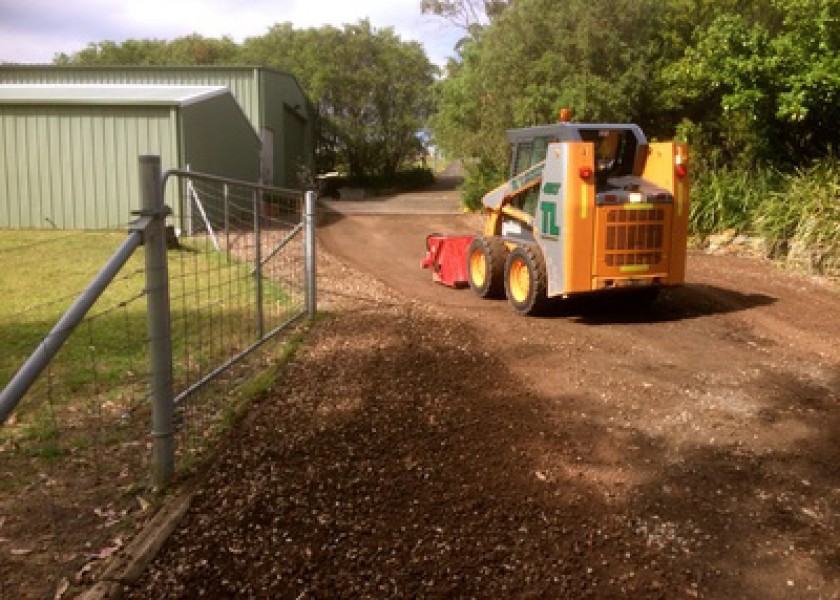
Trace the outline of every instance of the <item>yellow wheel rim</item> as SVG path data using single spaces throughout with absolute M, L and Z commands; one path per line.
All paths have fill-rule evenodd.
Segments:
M 471 253 L 469 264 L 470 266 L 470 277 L 473 283 L 476 287 L 480 288 L 484 285 L 486 277 L 486 260 L 484 255 L 480 250 L 476 250 Z
M 522 303 L 526 301 L 529 295 L 530 289 L 530 272 L 526 263 L 520 259 L 516 259 L 511 263 L 509 271 L 509 289 L 513 300 L 518 303 Z

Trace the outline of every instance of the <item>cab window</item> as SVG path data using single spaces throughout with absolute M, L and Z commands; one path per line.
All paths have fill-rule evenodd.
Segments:
M 531 161 L 531 166 L 545 160 L 547 153 L 547 145 L 553 141 L 550 137 L 542 137 L 534 139 Z
M 513 167 L 513 171 L 512 175 L 518 174 L 527 169 L 532 164 L 530 163 L 533 145 L 532 142 L 525 142 L 518 144 L 516 155 Z
M 585 129 L 580 131 L 581 138 L 585 141 L 593 143 L 595 148 L 595 161 L 596 173 L 599 183 L 605 183 L 609 177 L 613 177 L 633 174 L 636 148 L 636 140 L 633 132 L 628 130 L 592 129 Z
M 529 190 L 514 197 L 511 202 L 512 206 L 532 216 L 535 216 L 539 197 L 539 185 Z

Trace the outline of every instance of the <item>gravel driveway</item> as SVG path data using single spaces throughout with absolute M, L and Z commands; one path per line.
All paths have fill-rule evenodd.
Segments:
M 448 224 L 459 232 L 476 226 L 468 217 L 342 215 L 327 222 L 321 233 L 320 291 L 326 316 L 311 328 L 304 345 L 273 388 L 229 438 L 187 516 L 142 581 L 128 591 L 131 598 L 756 598 L 840 598 L 840 444 L 840 295 L 812 281 L 751 259 L 691 255 L 688 284 L 643 311 L 609 303 L 565 305 L 543 320 L 518 317 L 502 302 L 479 301 L 468 291 L 436 287 L 419 267 L 424 234 Z

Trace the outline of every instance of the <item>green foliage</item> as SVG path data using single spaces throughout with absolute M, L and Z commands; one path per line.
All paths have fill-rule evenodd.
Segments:
M 498 17 L 511 4 L 513 0 L 421 0 L 420 5 L 421 12 L 425 14 L 431 14 L 441 17 L 453 25 L 465 31 L 469 37 L 478 35 L 488 22 Z
M 780 190 L 766 195 L 757 207 L 755 221 L 756 231 L 770 241 L 778 254 L 799 253 L 798 259 L 807 261 L 806 267 L 818 272 L 840 274 L 840 164 L 836 157 L 827 157 L 805 168 L 783 176 Z
M 840 162 L 832 155 L 789 173 L 783 173 L 767 168 L 747 170 L 730 167 L 698 172 L 692 184 L 691 233 L 702 237 L 714 233 L 732 229 L 740 233 L 756 235 L 766 239 L 775 257 L 787 260 L 814 272 L 835 275 L 840 274 Z
M 836 0 L 674 0 L 652 1 L 567 0 L 560 9 L 550 0 L 516 0 L 459 48 L 460 56 L 447 65 L 448 77 L 436 85 L 437 112 L 432 121 L 434 139 L 449 155 L 472 160 L 464 186 L 466 207 L 477 208 L 483 195 L 502 181 L 508 158 L 505 129 L 554 122 L 558 107 L 570 107 L 577 121 L 636 122 L 654 139 L 677 137 L 690 143 L 693 177 L 691 228 L 698 236 L 727 229 L 767 236 L 783 254 L 791 248 L 809 248 L 821 265 L 837 254 L 836 161 L 830 153 L 840 145 L 840 2 Z M 470 3 L 432 3 L 443 16 Z M 806 166 L 819 157 L 827 157 L 815 167 Z
M 238 46 L 230 37 L 224 37 L 220 39 L 208 38 L 195 34 L 170 40 L 128 40 L 122 43 L 107 41 L 89 44 L 85 49 L 71 55 L 62 53 L 56 56 L 54 62 L 60 65 L 127 65 L 160 66 L 229 64 L 236 61 Z
M 397 172 L 391 181 L 391 185 L 396 188 L 402 190 L 417 190 L 425 188 L 434 183 L 435 177 L 431 169 L 422 167 L 413 167 L 413 168 Z
M 119 44 L 108 41 L 93 43 L 77 54 L 56 56 L 55 63 L 62 65 L 196 65 L 251 64 L 275 68 L 295 74 L 308 98 L 314 99 L 320 131 L 317 161 L 319 171 L 341 168 L 355 176 L 380 175 L 393 177 L 400 167 L 410 162 L 423 151 L 423 145 L 417 134 L 424 126 L 433 108 L 431 90 L 436 71 L 418 42 L 403 42 L 390 28 L 376 29 L 366 19 L 339 29 L 331 26 L 298 30 L 288 23 L 273 25 L 265 35 L 251 38 L 238 45 L 229 38 L 214 39 L 193 35 L 171 40 L 129 40 Z
M 390 193 L 394 191 L 411 191 L 425 188 L 434 183 L 435 177 L 431 169 L 422 167 L 414 167 L 409 169 L 401 170 L 390 176 L 378 175 L 372 175 L 331 178 L 329 182 L 321 191 L 323 195 L 337 197 L 339 188 L 345 187 L 356 188 L 362 188 L 369 192 L 376 193 Z
M 654 2 L 647 0 L 578 0 L 566 2 L 560 11 L 552 0 L 521 0 L 512 4 L 487 28 L 463 48 L 460 62 L 453 61 L 448 65 L 449 76 L 439 84 L 437 91 L 438 112 L 433 121 L 436 140 L 451 154 L 492 161 L 497 169 L 502 169 L 507 155 L 504 140 L 504 129 L 553 122 L 560 107 L 571 107 L 578 120 L 617 121 L 637 121 L 649 105 L 654 92 L 648 69 L 657 48 L 649 41 L 655 37 Z
M 506 157 L 502 130 L 512 127 L 552 122 L 559 106 L 571 107 L 577 121 L 631 121 L 640 124 L 651 136 L 669 138 L 678 122 L 686 120 L 700 129 L 709 163 L 723 162 L 744 168 L 765 162 L 786 168 L 824 155 L 840 144 L 840 68 L 840 3 L 836 0 L 678 0 L 650 1 L 568 0 L 559 11 L 550 0 L 518 0 L 462 48 L 461 55 L 447 66 L 449 76 L 436 87 L 438 111 L 433 120 L 435 140 L 452 155 L 493 160 L 500 168 Z
M 757 208 L 769 194 L 774 192 L 778 187 L 777 174 L 765 169 L 748 170 L 725 167 L 715 170 L 699 171 L 692 183 L 691 198 L 690 229 L 693 234 L 702 236 L 712 233 L 732 229 L 745 233 L 752 233 L 753 219 Z
M 462 203 L 463 207 L 470 210 L 478 210 L 482 208 L 481 199 L 487 192 L 501 184 L 505 180 L 504 172 L 498 168 L 491 160 L 480 160 L 476 165 L 471 165 L 466 168 L 467 173 L 461 188 L 463 192 Z
M 840 134 L 835 125 L 840 117 L 840 3 L 835 0 L 755 0 L 747 4 L 763 8 L 761 15 L 734 11 L 721 14 L 709 24 L 696 30 L 693 45 L 687 48 L 682 58 L 664 70 L 663 77 L 670 85 L 670 101 L 691 113 L 693 120 L 702 122 L 729 159 L 747 165 L 762 162 L 801 164 L 812 158 L 824 155 L 840 142 Z
M 335 162 L 354 176 L 381 175 L 392 178 L 400 166 L 411 160 L 423 150 L 418 134 L 432 111 L 431 88 L 436 70 L 418 42 L 402 42 L 391 28 L 376 29 L 365 19 L 354 25 L 345 25 L 342 29 L 326 26 L 316 29 L 296 30 L 289 24 L 274 25 L 265 36 L 245 40 L 239 57 L 243 62 L 266 65 L 294 73 L 309 96 L 316 99 L 322 130 L 320 150 L 321 164 Z

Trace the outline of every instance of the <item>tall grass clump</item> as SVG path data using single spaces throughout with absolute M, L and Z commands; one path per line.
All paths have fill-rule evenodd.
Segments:
M 718 232 L 733 229 L 741 233 L 752 233 L 754 212 L 767 196 L 777 189 L 779 177 L 775 172 L 765 168 L 750 170 L 742 170 L 726 167 L 715 170 L 705 170 L 697 172 L 692 183 L 691 197 L 690 228 L 691 234 L 703 237 Z
M 714 169 L 696 169 L 692 186 L 690 228 L 692 234 L 702 238 L 712 234 L 730 230 L 764 239 L 771 257 L 783 261 L 796 268 L 816 273 L 836 276 L 840 275 L 840 160 L 835 156 L 827 156 L 807 166 L 788 172 L 782 172 L 769 168 L 738 169 L 729 167 Z
M 781 189 L 770 193 L 758 204 L 755 216 L 755 231 L 770 242 L 775 257 L 786 260 L 796 267 L 823 274 L 840 275 L 840 162 L 836 156 L 829 156 L 818 161 L 809 167 L 783 175 Z

